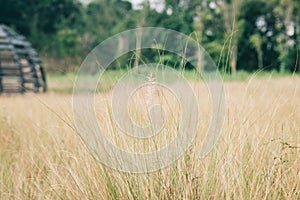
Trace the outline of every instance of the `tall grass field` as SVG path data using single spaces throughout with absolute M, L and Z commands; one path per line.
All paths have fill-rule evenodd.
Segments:
M 96 161 L 75 131 L 72 109 L 72 95 L 68 92 L 58 92 L 68 85 L 49 81 L 50 92 L 44 94 L 0 95 L 0 199 L 184 199 L 289 199 L 300 200 L 300 77 L 274 77 L 270 76 L 258 77 L 253 76 L 245 80 L 225 81 L 226 105 L 225 120 L 220 138 L 210 153 L 203 159 L 197 157 L 207 130 L 210 124 L 211 111 L 210 100 L 207 89 L 201 81 L 189 81 L 198 99 L 200 114 L 198 132 L 196 138 L 185 154 L 169 166 L 155 172 L 139 174 L 125 173 L 116 171 Z M 103 129 L 111 142 L 129 151 L 154 151 L 154 147 L 146 142 L 133 141 L 122 134 L 114 124 L 111 113 L 111 109 L 108 103 L 112 93 L 108 89 L 96 95 L 96 105 L 95 110 L 99 124 Z M 147 123 L 143 109 L 144 101 L 143 90 L 135 95 L 132 111 L 133 119 L 139 123 Z M 167 121 L 166 128 L 156 139 L 161 142 L 161 147 L 174 137 L 175 132 L 173 124 L 180 123 L 175 119 Z M 178 106 L 173 104 L 173 99 L 171 93 L 165 97 L 164 104 L 174 107 L 166 111 L 168 116 L 177 116 L 180 112 Z M 157 91 L 156 96 L 161 95 Z

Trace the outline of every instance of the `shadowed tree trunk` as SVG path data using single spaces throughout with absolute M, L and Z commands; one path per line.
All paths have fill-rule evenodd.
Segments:
M 263 54 L 262 45 L 264 41 L 264 40 L 261 35 L 260 35 L 257 33 L 253 35 L 250 38 L 250 42 L 252 43 L 256 50 L 257 54 L 258 58 L 257 56 L 258 62 L 258 67 L 260 70 L 263 66 Z
M 194 28 L 196 31 L 196 38 L 198 43 L 201 44 L 202 40 L 203 40 L 204 26 L 204 22 L 206 19 L 207 13 L 204 11 L 206 10 L 199 7 L 197 10 L 197 13 L 198 21 L 199 22 L 195 23 Z M 204 63 L 203 62 L 202 56 L 202 52 L 200 49 L 199 52 L 197 54 L 197 66 L 200 70 L 202 68 Z
M 134 64 L 134 68 L 137 69 L 139 64 L 141 52 L 141 41 L 143 33 L 141 29 L 138 29 L 136 33 L 137 33 L 136 36 L 136 52 Z M 145 24 L 145 20 L 147 13 L 148 10 L 150 6 L 149 0 L 146 0 L 143 4 L 143 11 L 142 11 L 140 20 L 138 20 L 137 24 L 137 28 L 142 28 Z
M 134 64 L 134 68 L 137 69 L 139 64 L 140 57 L 141 51 L 141 44 L 142 34 L 143 34 L 141 29 L 138 29 L 136 33 L 137 33 L 136 36 L 136 52 Z
M 234 74 L 236 74 L 237 65 L 237 61 L 238 47 L 238 37 L 236 34 L 234 37 L 233 35 L 232 41 L 231 56 L 231 72 Z

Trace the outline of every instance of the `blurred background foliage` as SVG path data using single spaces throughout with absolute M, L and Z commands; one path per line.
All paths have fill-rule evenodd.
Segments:
M 76 69 L 90 50 L 102 41 L 116 33 L 132 28 L 153 26 L 169 28 L 195 37 L 208 52 L 223 72 L 234 73 L 238 70 L 252 71 L 265 70 L 284 72 L 292 72 L 299 71 L 299 63 L 298 58 L 300 42 L 300 17 L 299 13 L 300 5 L 300 0 L 171 0 L 161 0 L 158 6 L 153 6 L 148 0 L 144 0 L 136 10 L 131 2 L 122 0 L 96 0 L 86 3 L 76 0 L 0 0 L 0 23 L 4 23 L 27 37 L 42 56 L 48 71 L 55 71 L 68 72 Z M 156 61 L 160 60 L 160 55 L 150 50 L 141 51 L 141 59 Z M 132 56 L 124 55 L 113 64 L 112 68 L 126 68 Z M 166 52 L 164 55 L 167 60 L 173 63 L 167 63 L 177 68 L 181 62 L 174 62 L 176 56 Z

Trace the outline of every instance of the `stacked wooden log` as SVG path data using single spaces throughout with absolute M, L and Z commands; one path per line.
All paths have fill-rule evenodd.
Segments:
M 37 52 L 33 49 L 31 45 L 23 36 L 18 34 L 14 31 L 8 27 L 4 25 L 0 25 L 0 93 L 23 93 L 29 91 L 37 92 L 41 91 L 45 92 L 47 88 L 46 84 L 46 80 L 45 73 L 43 68 L 42 63 L 38 56 Z

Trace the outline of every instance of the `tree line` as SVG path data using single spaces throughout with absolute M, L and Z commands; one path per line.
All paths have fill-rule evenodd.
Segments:
M 106 38 L 122 31 L 138 27 L 162 27 L 172 29 L 195 37 L 211 56 L 221 70 L 225 72 L 234 73 L 238 70 L 254 71 L 261 70 L 275 70 L 281 72 L 292 72 L 299 71 L 299 63 L 298 58 L 300 42 L 300 17 L 299 13 L 300 5 L 300 0 L 173 0 L 162 0 L 163 6 L 159 11 L 146 0 L 141 4 L 140 9 L 133 9 L 133 5 L 129 2 L 124 0 L 95 0 L 88 4 L 83 4 L 77 0 L 0 0 L 0 22 L 8 25 L 27 37 L 44 57 L 59 60 L 67 59 L 74 64 L 79 64 L 89 51 Z M 117 62 L 115 67 L 125 67 L 128 58 L 124 57 Z

